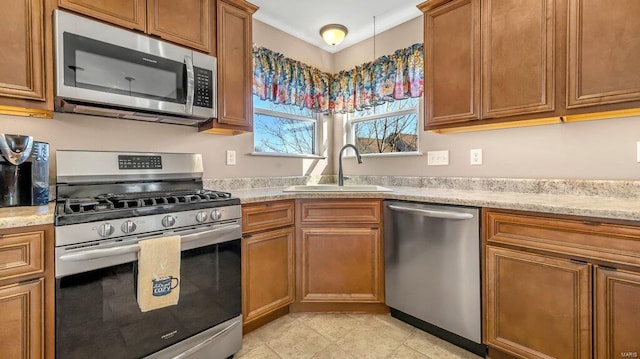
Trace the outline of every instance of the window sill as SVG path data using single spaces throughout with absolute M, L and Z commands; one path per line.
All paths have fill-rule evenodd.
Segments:
M 395 152 L 391 153 L 375 153 L 361 154 L 361 157 L 377 158 L 390 157 L 394 157 L 415 156 L 423 156 L 423 152 Z M 347 158 L 355 158 L 355 155 L 350 154 L 343 157 Z
M 248 154 L 252 156 L 265 157 L 284 157 L 291 158 L 312 159 L 326 159 L 326 157 L 325 156 L 306 154 L 294 154 L 274 153 L 253 152 Z

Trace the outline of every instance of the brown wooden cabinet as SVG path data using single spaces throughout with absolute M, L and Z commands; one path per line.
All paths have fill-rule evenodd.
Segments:
M 562 17 L 556 13 L 564 12 L 562 4 L 556 5 L 556 0 L 532 0 L 515 2 L 486 0 L 436 0 L 423 3 L 418 7 L 424 12 L 425 24 L 425 91 L 426 95 L 425 126 L 427 130 L 466 125 L 480 124 L 492 119 L 526 119 L 535 117 L 556 115 L 556 88 L 561 79 L 556 63 L 559 54 L 557 48 L 563 31 L 558 31 Z
M 526 252 L 489 246 L 486 251 L 486 344 L 523 358 L 589 358 L 591 350 L 591 319 L 590 315 L 591 271 L 590 265 Z
M 251 4 L 242 0 L 217 0 L 217 49 L 218 63 L 217 67 L 218 89 L 217 97 L 218 101 L 217 118 L 200 126 L 200 131 L 210 133 L 235 134 L 253 130 L 252 77 L 252 15 L 258 8 Z
M 595 278 L 595 311 L 596 315 L 595 342 L 595 358 L 600 359 L 637 357 L 640 353 L 640 319 L 640 272 L 632 272 L 603 267 L 597 267 Z
M 424 35 L 425 69 L 425 128 L 429 129 L 441 125 L 447 125 L 479 119 L 480 115 L 480 1 L 474 0 L 455 0 L 448 2 L 442 0 L 429 2 L 421 5 L 421 9 L 424 13 L 425 31 Z
M 0 346 L 3 358 L 54 358 L 54 322 L 53 229 L 51 225 L 4 229 L 0 229 L 0 314 Z
M 10 358 L 44 358 L 44 279 L 36 279 L 34 280 L 0 287 L 0 312 L 4 314 L 0 318 L 0 347 L 3 353 L 3 357 Z
M 186 47 L 192 48 L 209 53 L 213 47 L 211 41 L 213 37 L 211 29 L 215 27 L 212 4 L 209 0 L 183 0 L 179 1 L 163 0 L 57 0 L 60 7 L 86 15 L 120 26 L 145 32 Z
M 324 199 L 320 200 L 304 199 L 297 202 L 297 214 L 296 259 L 297 263 L 296 302 L 292 307 L 295 311 L 325 311 L 348 310 L 380 311 L 384 302 L 384 277 L 381 232 L 381 200 L 359 199 Z
M 633 0 L 599 1 L 569 0 L 569 26 L 567 55 L 568 59 L 567 105 L 568 109 L 628 102 L 624 107 L 640 107 L 640 73 L 637 69 L 638 58 L 640 58 L 640 23 L 637 18 L 640 13 L 640 2 Z
M 633 357 L 640 352 L 640 301 L 640 225 L 635 222 L 617 221 L 503 210 L 483 209 L 483 218 L 485 254 L 484 273 L 485 318 L 484 337 L 493 358 L 591 358 L 594 352 L 596 359 Z
M 48 101 L 50 91 L 47 87 L 52 78 L 46 78 L 52 74 L 46 71 L 45 65 L 50 48 L 51 21 L 46 15 L 45 0 L 2 1 L 3 18 L 0 28 L 0 48 L 3 54 L 0 58 L 0 111 L 4 113 L 26 114 L 34 116 L 51 117 L 46 111 L 30 111 L 19 108 L 29 108 L 43 110 L 53 110 L 52 101 Z
M 282 201 L 259 203 L 243 205 L 242 273 L 243 279 L 243 319 L 245 332 L 252 330 L 288 312 L 288 305 L 294 301 L 294 201 Z

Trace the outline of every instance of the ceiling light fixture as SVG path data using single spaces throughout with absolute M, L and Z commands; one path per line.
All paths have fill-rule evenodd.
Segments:
M 345 26 L 337 24 L 331 24 L 323 26 L 320 30 L 320 34 L 325 42 L 329 45 L 334 46 L 340 44 L 344 39 L 348 32 L 347 28 Z

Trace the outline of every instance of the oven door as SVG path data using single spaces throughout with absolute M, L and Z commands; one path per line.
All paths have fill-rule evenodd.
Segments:
M 137 241 L 153 237 L 105 241 L 97 245 L 56 247 L 56 357 L 61 358 L 138 358 L 150 355 L 166 348 L 180 346 L 181 342 L 190 342 L 184 351 L 197 351 L 201 343 L 186 339 L 196 336 L 207 344 L 232 329 L 219 330 L 208 339 L 201 334 L 222 323 L 241 328 L 241 323 L 229 321 L 241 315 L 241 265 L 240 224 L 237 222 L 182 230 L 161 235 L 181 235 L 181 286 L 179 304 L 143 313 L 138 307 L 135 289 L 137 265 Z

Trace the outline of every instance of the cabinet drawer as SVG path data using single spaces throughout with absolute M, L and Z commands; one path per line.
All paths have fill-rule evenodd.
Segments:
M 40 273 L 44 273 L 44 252 L 43 252 L 45 237 L 45 231 L 34 231 L 15 234 L 10 234 L 0 235 L 0 280 L 28 274 Z
M 381 213 L 381 204 L 379 200 L 348 200 L 300 200 L 299 205 L 301 224 L 312 224 L 329 223 L 334 224 L 338 223 L 345 224 L 371 223 L 376 224 L 380 223 Z
M 243 233 L 253 232 L 255 231 L 286 226 L 293 225 L 294 221 L 294 201 L 291 200 L 283 201 L 267 202 L 244 205 L 242 207 Z
M 528 213 L 487 210 L 485 214 L 485 237 L 488 244 L 497 244 L 510 245 L 588 259 L 599 260 L 615 264 L 640 266 L 640 226 L 621 224 L 608 223 L 604 220 L 585 220 L 551 216 L 536 216 Z

